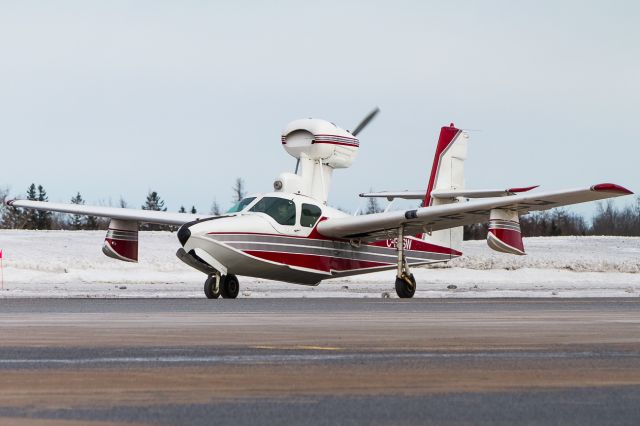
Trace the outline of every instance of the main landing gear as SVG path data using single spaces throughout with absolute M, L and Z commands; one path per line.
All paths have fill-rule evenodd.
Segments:
M 234 299 L 238 296 L 239 290 L 239 282 L 236 276 L 232 274 L 223 275 L 217 274 L 209 276 L 205 282 L 204 287 L 204 293 L 208 299 L 216 299 L 221 296 L 224 298 Z
M 403 298 L 411 298 L 414 296 L 416 288 L 416 282 L 414 277 L 411 273 L 404 253 L 404 229 L 402 225 L 398 230 L 397 244 L 396 244 L 398 256 L 397 273 L 395 283 L 395 287 L 398 297 Z

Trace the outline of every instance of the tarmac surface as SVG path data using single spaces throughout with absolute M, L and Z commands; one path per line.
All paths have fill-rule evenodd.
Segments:
M 9 299 L 0 301 L 0 424 L 31 425 L 91 425 L 160 424 L 164 425 L 255 424 L 329 425 L 505 424 L 640 425 L 640 298 L 617 299 L 413 299 L 249 299 L 227 300 L 185 299 Z

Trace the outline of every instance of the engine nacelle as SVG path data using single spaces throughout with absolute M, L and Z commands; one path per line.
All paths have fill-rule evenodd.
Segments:
M 115 259 L 130 262 L 138 262 L 138 222 L 134 221 L 121 220 L 117 219 L 111 219 L 102 250 L 104 254 Z
M 289 154 L 298 159 L 305 157 L 311 160 L 322 160 L 322 164 L 335 168 L 349 168 L 356 157 L 359 145 L 358 139 L 347 131 L 338 127 L 333 123 L 319 119 L 308 118 L 293 121 L 286 126 L 282 133 L 282 145 Z
M 289 154 L 298 159 L 300 168 L 299 181 L 290 177 L 281 180 L 283 191 L 288 192 L 287 186 L 297 188 L 296 192 L 316 199 L 326 204 L 332 177 L 333 170 L 339 168 L 347 168 L 351 166 L 356 157 L 359 145 L 358 139 L 347 131 L 338 127 L 334 124 L 324 120 L 310 118 L 297 120 L 288 124 L 282 133 L 282 145 Z
M 487 242 L 490 248 L 500 252 L 518 255 L 525 255 L 524 245 L 522 239 L 518 212 L 504 209 L 493 209 L 490 213 L 489 228 L 487 238 Z

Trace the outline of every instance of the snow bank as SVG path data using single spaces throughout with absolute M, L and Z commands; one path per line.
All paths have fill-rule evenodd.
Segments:
M 485 241 L 473 241 L 465 242 L 463 248 L 464 256 L 439 267 L 462 268 L 481 270 L 508 269 L 515 270 L 526 268 L 543 269 L 555 269 L 579 272 L 607 272 L 640 273 L 640 238 L 634 237 L 537 237 L 523 239 L 527 256 L 511 256 L 498 253 L 488 249 Z
M 589 297 L 600 296 L 637 297 L 640 293 L 640 238 L 602 237 L 525 238 L 525 245 L 528 255 L 519 257 L 497 253 L 489 249 L 484 241 L 464 242 L 465 256 L 448 263 L 413 270 L 418 282 L 417 297 Z M 187 267 L 174 256 L 179 245 L 175 234 L 167 232 L 145 232 L 140 234 L 140 262 L 136 264 L 117 261 L 104 256 L 101 251 L 105 231 L 32 231 L 0 230 L 0 247 L 4 253 L 4 290 L 0 292 L 0 297 L 202 297 L 203 274 Z M 383 272 L 342 279 L 328 280 L 316 288 L 241 277 L 241 297 L 380 297 L 386 292 L 394 298 L 394 272 Z

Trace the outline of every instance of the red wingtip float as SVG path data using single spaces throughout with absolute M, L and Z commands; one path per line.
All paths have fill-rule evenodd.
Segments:
M 631 195 L 634 193 L 629 190 L 621 186 L 615 184 L 609 183 L 602 183 L 591 186 L 592 191 L 597 191 L 617 193 L 624 195 Z
M 399 297 L 413 297 L 416 286 L 410 267 L 451 260 L 461 255 L 462 227 L 468 224 L 489 222 L 487 242 L 490 248 L 504 253 L 523 255 L 525 251 L 520 229 L 520 216 L 534 211 L 631 194 L 629 190 L 615 184 L 605 183 L 576 189 L 530 193 L 536 186 L 501 189 L 469 189 L 465 187 L 464 171 L 469 135 L 452 124 L 441 128 L 426 189 L 416 191 L 394 191 L 360 194 L 365 197 L 399 198 L 421 200 L 423 207 L 408 210 L 353 216 L 326 206 L 334 170 L 352 166 L 360 146 L 358 135 L 377 113 L 376 108 L 350 133 L 325 120 L 303 119 L 291 122 L 282 133 L 280 141 L 284 149 L 297 160 L 296 173 L 282 172 L 274 182 L 274 192 L 247 196 L 225 214 L 216 216 L 18 200 L 7 201 L 9 206 L 106 217 L 112 219 L 102 248 L 106 255 L 118 260 L 134 262 L 138 261 L 138 229 L 140 222 L 180 226 L 177 236 L 180 247 L 176 255 L 188 265 L 206 274 L 205 293 L 208 298 L 236 298 L 239 287 L 235 274 L 315 286 L 326 279 L 386 270 L 396 270 L 395 288 Z

